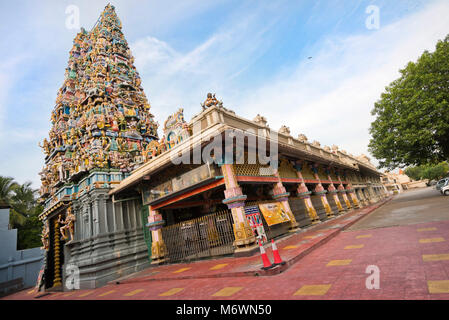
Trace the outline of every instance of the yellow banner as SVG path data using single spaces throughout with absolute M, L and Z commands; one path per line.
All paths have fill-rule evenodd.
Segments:
M 266 221 L 268 226 L 285 222 L 290 221 L 290 219 L 283 206 L 282 203 L 278 202 L 273 202 L 275 203 L 269 203 L 259 204 L 260 211 L 261 211 Z

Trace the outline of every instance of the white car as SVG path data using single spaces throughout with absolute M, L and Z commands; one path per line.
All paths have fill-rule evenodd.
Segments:
M 446 185 L 441 188 L 440 192 L 446 196 L 449 196 L 449 183 L 446 182 Z

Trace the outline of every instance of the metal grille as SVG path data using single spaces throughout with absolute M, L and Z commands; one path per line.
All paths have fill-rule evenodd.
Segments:
M 207 257 L 230 254 L 234 252 L 233 241 L 234 243 L 234 235 L 232 221 L 232 215 L 230 210 L 225 210 L 194 219 L 182 222 L 162 228 L 162 236 L 167 249 L 167 257 L 170 262 L 189 261 Z
M 265 166 L 258 164 L 235 164 L 234 166 L 236 175 L 241 176 L 262 176 L 260 175 L 269 176 L 274 176 L 274 175 L 270 166 L 266 165 Z

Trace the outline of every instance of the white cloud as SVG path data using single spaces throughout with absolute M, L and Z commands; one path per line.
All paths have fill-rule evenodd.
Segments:
M 273 128 L 278 128 L 283 124 L 289 126 L 294 134 L 305 133 L 310 140 L 317 140 L 326 145 L 337 144 L 353 154 L 367 153 L 367 146 L 370 137 L 368 129 L 374 118 L 369 114 L 375 102 L 388 84 L 400 75 L 398 70 L 404 67 L 408 61 L 415 61 L 424 50 L 434 50 L 437 40 L 444 38 L 449 30 L 449 3 L 441 1 L 431 5 L 421 12 L 409 16 L 390 25 L 383 26 L 378 30 L 365 34 L 327 40 L 321 48 L 314 54 L 312 59 L 302 62 L 290 73 L 283 72 L 274 79 L 269 79 L 266 85 L 258 89 L 249 97 L 240 99 L 235 102 L 247 117 L 252 117 L 257 113 L 261 113 L 268 118 L 269 122 Z
M 271 14 L 270 20 L 261 19 L 263 8 L 253 13 L 242 12 L 228 20 L 221 28 L 195 47 L 186 52 L 180 52 L 176 50 L 166 42 L 154 37 L 145 37 L 130 44 L 131 50 L 135 58 L 135 65 L 141 76 L 145 91 L 153 107 L 152 111 L 161 125 L 170 113 L 174 112 L 180 107 L 184 107 L 186 119 L 199 111 L 200 104 L 205 98 L 207 92 L 217 92 L 217 97 L 225 97 L 227 92 L 232 92 L 236 90 L 232 81 L 234 77 L 251 65 L 269 47 L 272 40 L 271 33 L 281 15 Z
M 368 153 L 367 146 L 370 137 L 368 129 L 373 119 L 370 112 L 375 102 L 388 84 L 399 76 L 399 71 L 408 61 L 415 60 L 425 50 L 433 50 L 437 40 L 444 38 L 449 29 L 449 4 L 443 0 L 430 5 L 425 9 L 375 31 L 367 31 L 362 34 L 327 39 L 316 48 L 311 60 L 298 61 L 297 65 L 284 67 L 279 73 L 267 79 L 258 87 L 250 83 L 242 87 L 232 81 L 234 76 L 244 70 L 270 44 L 269 31 L 276 24 L 278 16 L 260 23 L 260 16 L 256 13 L 246 19 L 235 18 L 191 51 L 183 53 L 175 51 L 167 42 L 149 36 L 130 45 L 136 58 L 136 66 L 143 76 L 143 84 L 153 106 L 153 112 L 160 123 L 180 106 L 185 108 L 186 118 L 200 111 L 199 105 L 207 92 L 216 92 L 224 101 L 226 106 L 251 119 L 258 113 L 267 117 L 271 127 L 278 129 L 282 124 L 289 126 L 293 134 L 305 133 L 310 140 L 318 140 L 324 145 L 336 144 L 354 154 Z

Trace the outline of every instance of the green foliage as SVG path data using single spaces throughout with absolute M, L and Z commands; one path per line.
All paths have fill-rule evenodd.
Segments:
M 43 208 L 39 205 L 34 207 L 32 211 L 24 223 L 19 227 L 18 232 L 18 250 L 20 250 L 42 246 L 41 237 L 42 226 L 42 222 L 38 219 L 38 215 L 42 212 Z
M 13 195 L 13 191 L 14 187 L 18 184 L 10 177 L 6 177 L 0 176 L 0 203 L 3 203 L 10 204 L 12 195 Z
M 41 245 L 40 236 L 42 228 L 42 223 L 38 220 L 38 215 L 42 212 L 43 208 L 36 201 L 38 191 L 31 188 L 31 182 L 26 182 L 23 184 L 18 184 L 13 178 L 0 176 L 0 202 L 6 203 L 11 206 L 9 223 L 12 229 L 18 229 L 18 250 L 37 247 Z
M 444 177 L 448 174 L 449 170 L 449 166 L 447 162 L 443 162 L 436 165 L 425 166 L 424 175 L 425 179 L 434 180 L 438 180 Z
M 446 162 L 442 162 L 435 165 L 431 164 L 428 164 L 415 167 L 410 167 L 404 170 L 405 174 L 414 180 L 428 179 L 431 180 L 438 180 L 448 175 L 449 173 L 449 164 Z
M 412 166 L 417 166 L 429 163 L 435 164 L 449 159 L 449 34 L 444 41 L 439 41 L 436 46 L 436 50 L 432 53 L 425 51 L 416 63 L 410 62 L 404 69 L 400 70 L 401 77 L 390 84 L 375 105 L 371 113 L 377 118 L 370 126 L 371 139 L 369 145 L 369 150 L 379 161 L 379 166 L 391 170 L 397 167 Z
M 419 166 L 415 167 L 409 167 L 404 170 L 404 173 L 409 177 L 414 180 L 419 180 L 423 179 L 424 175 L 424 166 Z

